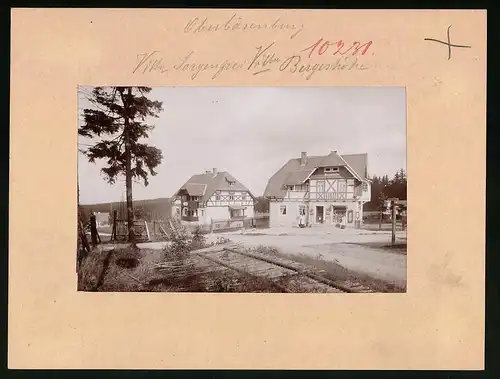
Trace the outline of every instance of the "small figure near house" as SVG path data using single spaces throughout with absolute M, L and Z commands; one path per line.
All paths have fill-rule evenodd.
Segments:
M 304 228 L 306 227 L 304 217 L 304 215 L 300 215 L 299 218 L 299 226 L 300 228 Z

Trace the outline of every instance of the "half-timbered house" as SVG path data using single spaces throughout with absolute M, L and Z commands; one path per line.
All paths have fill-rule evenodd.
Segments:
M 173 215 L 182 221 L 203 224 L 210 224 L 215 221 L 229 221 L 242 220 L 254 217 L 254 196 L 244 185 L 227 172 L 219 172 L 215 167 L 212 171 L 206 171 L 205 173 L 193 175 L 174 195 L 172 209 Z
M 309 226 L 319 224 L 326 224 L 347 227 L 360 227 L 363 219 L 363 204 L 370 201 L 371 196 L 371 185 L 367 172 L 367 154 L 359 154 L 341 155 L 333 151 L 326 156 L 307 156 L 307 152 L 302 152 L 300 158 L 292 158 L 269 179 L 264 195 L 270 202 L 270 226 Z

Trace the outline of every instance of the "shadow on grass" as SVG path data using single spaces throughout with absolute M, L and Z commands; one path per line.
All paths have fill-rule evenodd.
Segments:
M 348 242 L 345 244 L 352 245 L 356 245 L 366 247 L 374 248 L 383 250 L 388 252 L 402 254 L 407 255 L 407 242 L 397 242 L 393 244 L 385 242 Z

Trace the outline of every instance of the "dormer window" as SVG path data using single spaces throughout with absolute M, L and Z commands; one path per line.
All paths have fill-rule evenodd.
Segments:
M 235 181 L 233 181 L 229 179 L 226 177 L 225 178 L 225 179 L 227 183 L 230 187 L 233 187 L 235 185 Z
M 339 167 L 326 167 L 325 169 L 325 173 L 338 173 L 339 171 Z

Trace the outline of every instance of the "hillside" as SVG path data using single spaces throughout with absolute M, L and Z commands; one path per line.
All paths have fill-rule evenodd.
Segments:
M 171 215 L 171 209 L 170 198 L 156 198 L 158 199 L 138 200 L 134 201 L 134 209 L 137 214 L 149 221 L 164 219 Z M 87 219 L 90 212 L 107 212 L 112 213 L 113 209 L 118 211 L 119 218 L 126 218 L 126 204 L 123 202 L 113 202 L 111 203 L 89 204 L 81 205 L 82 212 L 85 220 Z
M 134 201 L 134 208 L 137 217 L 149 221 L 165 219 L 171 215 L 171 209 L 170 198 L 159 198 L 155 199 L 141 200 Z M 112 214 L 113 210 L 117 210 L 120 219 L 126 219 L 126 204 L 123 202 L 113 202 L 111 203 L 89 204 L 81 205 L 82 216 L 84 220 L 88 219 L 90 212 L 108 212 Z M 269 201 L 260 196 L 255 198 L 255 212 L 269 212 Z

